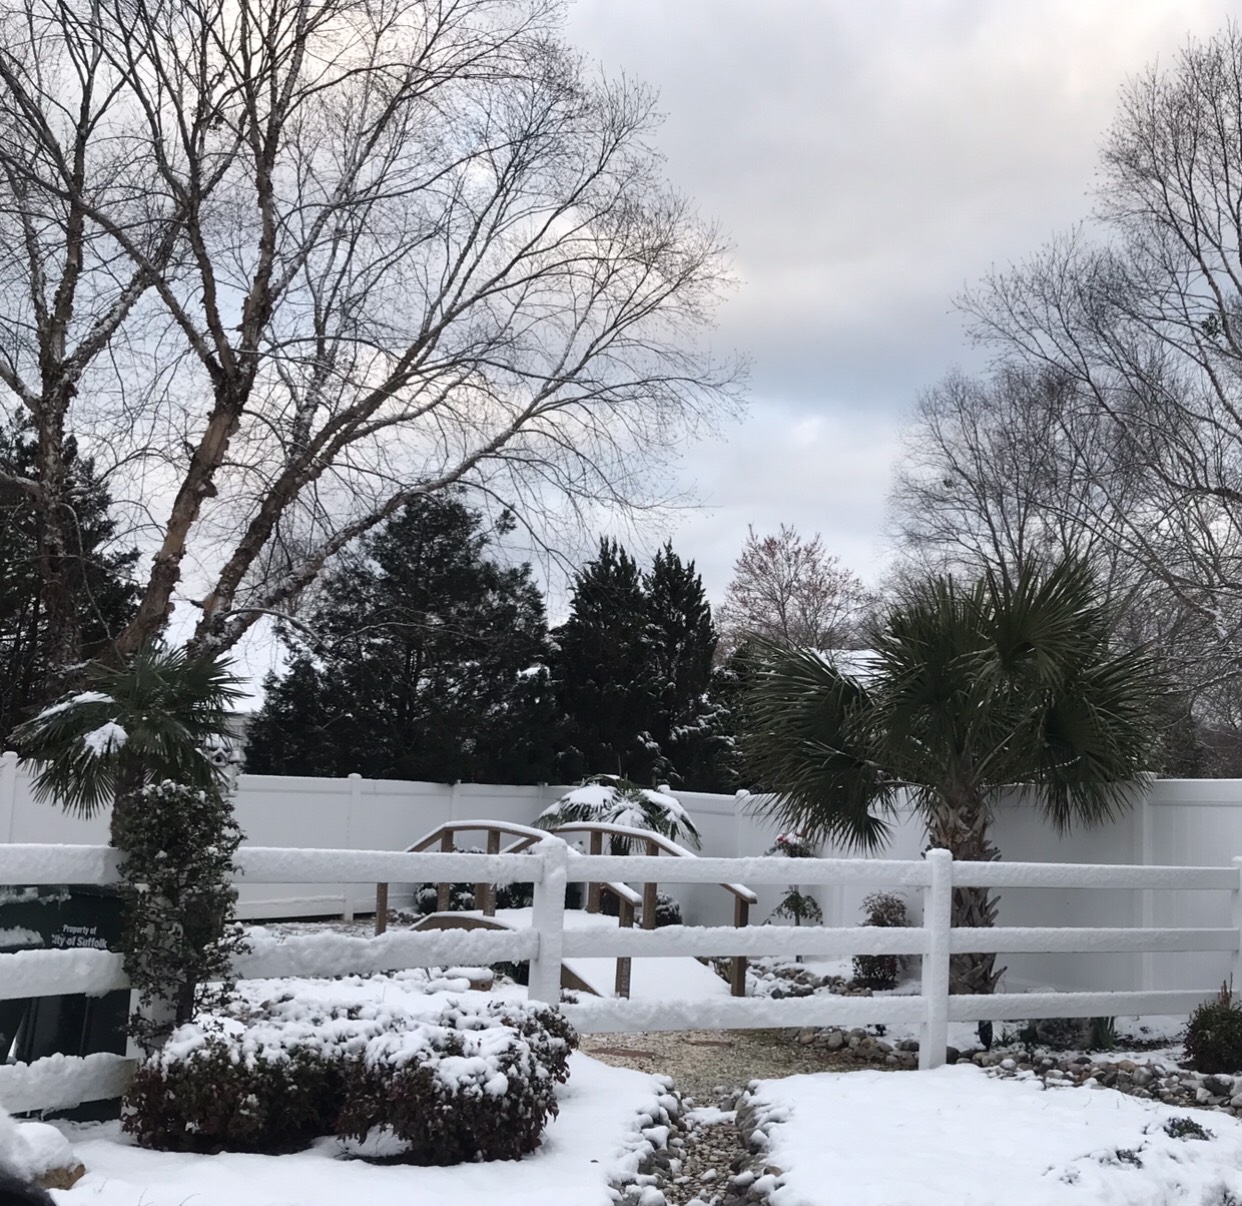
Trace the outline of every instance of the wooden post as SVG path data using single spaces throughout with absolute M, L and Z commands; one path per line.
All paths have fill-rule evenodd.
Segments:
M 614 992 L 617 997 L 629 999 L 631 990 L 631 957 L 618 957 L 616 961 Z M 634 922 L 634 904 L 626 898 L 619 898 L 619 922 L 620 928 L 633 928 Z
M 437 912 L 449 912 L 450 903 L 451 883 L 447 882 L 437 883 Z M 452 831 L 446 831 L 441 838 L 440 848 L 442 852 L 452 852 L 454 848 Z
M 730 971 L 730 981 L 731 995 L 735 997 L 746 997 L 746 973 L 748 962 L 746 956 L 733 956 Z M 747 927 L 749 918 L 749 902 L 739 896 L 735 896 L 734 905 L 734 926 L 740 928 Z
M 495 884 L 489 882 L 476 884 L 475 893 L 475 907 L 483 910 L 484 916 L 490 917 L 495 916 L 497 891 Z M 490 855 L 498 854 L 500 850 L 500 834 L 498 830 L 491 829 L 487 831 L 486 852 Z
M 593 881 L 588 884 L 588 890 L 586 911 L 597 915 L 601 910 L 601 887 L 599 883 Z M 598 832 L 591 832 L 589 839 L 589 855 L 597 856 L 602 854 L 603 834 Z
M 650 930 L 656 928 L 657 894 L 658 886 L 655 882 L 644 884 L 643 895 L 643 929 Z M 645 842 L 646 854 L 653 857 L 659 855 L 659 845 L 649 839 Z
M 374 928 L 374 932 L 377 936 L 386 932 L 387 926 L 388 898 L 389 884 L 385 883 L 376 883 L 376 908 Z

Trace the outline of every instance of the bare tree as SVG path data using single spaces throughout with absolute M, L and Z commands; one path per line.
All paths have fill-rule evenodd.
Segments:
M 1242 91 L 1242 34 L 1234 25 L 1206 43 L 1190 42 L 1167 74 L 1153 68 L 1129 83 L 1104 153 L 1097 243 L 1081 230 L 1056 241 L 1029 263 L 986 280 L 963 301 L 976 333 L 1009 360 L 1054 372 L 1071 384 L 1079 406 L 1087 409 L 1106 453 L 1092 471 L 1090 519 L 1095 531 L 1158 580 L 1200 623 L 1218 651 L 1226 651 L 1236 674 L 1242 618 Z M 1114 494 L 1119 480 L 1133 491 L 1124 502 Z
M 899 553 L 897 578 L 924 579 L 929 572 L 958 574 L 969 579 L 991 572 L 1014 574 L 1030 562 L 1050 564 L 1072 556 L 1090 564 L 1097 588 L 1107 594 L 1118 616 L 1117 638 L 1132 646 L 1146 646 L 1162 659 L 1170 689 L 1160 725 L 1165 741 L 1165 770 L 1178 774 L 1205 773 L 1210 759 L 1188 717 L 1192 708 L 1203 726 L 1215 727 L 1236 711 L 1229 682 L 1238 670 L 1235 654 L 1221 649 L 1216 633 L 1148 564 L 1153 536 L 1142 549 L 1129 537 L 1132 517 L 1151 514 L 1149 482 L 1117 444 L 1115 425 L 1080 395 L 1075 383 L 1049 368 L 1001 365 L 988 377 L 970 378 L 954 373 L 923 395 L 904 438 L 905 450 L 890 498 L 892 526 Z
M 836 558 L 825 553 L 820 533 L 805 541 L 793 526 L 782 524 L 778 534 L 760 537 L 748 526 L 748 536 L 717 616 L 724 655 L 754 635 L 802 647 L 825 650 L 857 647 L 862 623 L 872 600 L 859 578 Z
M 1102 487 L 1107 461 L 1108 430 L 1090 408 L 1079 404 L 1073 382 L 1051 371 L 1004 365 L 988 377 L 972 378 L 955 371 L 921 397 L 904 434 L 902 453 L 890 498 L 891 525 L 902 556 L 920 570 L 977 573 L 1022 565 L 1032 559 L 1059 560 L 1072 555 L 1092 562 L 1107 584 L 1120 573 L 1120 555 L 1100 531 L 1100 517 L 1109 513 L 1116 493 L 1122 505 L 1130 500 L 1124 484 L 1111 479 L 1112 495 Z
M 99 371 L 100 361 L 124 355 L 122 329 L 150 285 L 152 270 L 168 270 L 178 240 L 173 225 L 147 204 L 156 171 L 133 144 L 107 136 L 122 111 L 117 74 L 101 52 L 101 11 L 89 9 L 73 19 L 55 20 L 53 5 L 11 8 L 0 21 L 5 50 L 0 57 L 0 295 L 5 337 L 0 347 L 0 384 L 9 396 L 4 402 L 37 436 L 34 472 L 28 477 L 0 471 L 0 480 L 36 513 L 43 640 L 51 669 L 48 691 L 55 693 L 79 657 L 81 628 L 72 582 L 80 521 L 70 483 L 68 456 L 71 408 L 80 394 L 92 392 L 109 370 Z M 105 205 L 146 252 L 144 265 L 134 264 L 89 214 L 96 205 Z M 43 175 L 60 179 L 61 187 L 47 190 L 37 183 Z
M 727 277 L 722 236 L 664 183 L 648 138 L 655 120 L 652 95 L 637 85 L 598 78 L 558 39 L 559 3 L 537 0 L 24 0 L 0 53 L 1 166 L 14 213 L 76 212 L 115 301 L 99 355 L 121 349 L 104 388 L 63 402 L 62 421 L 105 445 L 152 521 L 154 555 L 134 621 L 116 639 L 118 655 L 129 655 L 165 626 L 184 576 L 199 594 L 195 648 L 218 651 L 234 644 L 261 615 L 286 612 L 332 557 L 418 495 L 462 483 L 514 505 L 530 520 L 556 505 L 644 503 L 651 458 L 738 401 L 739 365 L 715 360 L 699 346 Z M 28 278 L 57 253 L 34 229 Z M 57 56 L 92 66 L 53 80 L 43 66 Z M 18 403 L 35 412 L 16 377 L 5 380 Z M 71 121 L 88 103 L 107 119 Z M 53 446 L 55 423 L 39 423 L 40 440 Z

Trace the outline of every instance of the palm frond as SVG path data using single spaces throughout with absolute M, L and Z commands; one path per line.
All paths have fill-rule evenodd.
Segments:
M 87 673 L 87 690 L 71 695 L 35 715 L 12 734 L 22 758 L 35 766 L 35 797 L 56 802 L 72 813 L 89 817 L 112 801 L 122 787 L 169 780 L 191 787 L 216 787 L 222 773 L 203 753 L 204 745 L 228 734 L 229 704 L 244 695 L 226 661 L 191 657 L 186 652 L 155 645 L 146 647 L 120 667 L 94 663 Z
M 867 689 L 814 652 L 765 643 L 757 647 L 758 667 L 750 707 L 750 730 L 743 738 L 747 766 L 769 799 L 760 798 L 756 808 L 806 835 L 810 841 L 829 840 L 866 851 L 883 846 L 890 834 L 889 816 L 900 788 L 874 759 L 868 745 L 870 700 Z

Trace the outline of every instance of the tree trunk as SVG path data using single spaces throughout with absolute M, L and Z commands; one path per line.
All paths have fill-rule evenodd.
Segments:
M 37 551 L 44 630 L 43 647 L 47 662 L 41 697 L 44 702 L 57 698 L 67 689 L 74 675 L 80 652 L 79 628 L 72 581 L 72 540 L 69 528 L 74 519 L 67 503 L 67 476 L 63 424 L 65 400 L 58 398 L 48 406 L 39 426 L 36 459 L 40 489 Z
M 988 830 L 991 815 L 984 806 L 963 810 L 949 810 L 930 825 L 928 834 L 931 847 L 949 849 L 955 860 L 988 862 L 1000 859 L 1000 852 L 992 842 Z M 957 995 L 991 994 L 1005 967 L 996 968 L 996 954 L 954 954 L 950 960 L 950 993 Z M 995 922 L 1000 897 L 985 888 L 954 888 L 952 895 L 951 925 L 956 928 L 991 928 Z

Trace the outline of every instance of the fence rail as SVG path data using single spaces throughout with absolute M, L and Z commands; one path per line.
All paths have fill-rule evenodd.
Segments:
M 943 1062 L 949 1023 L 988 1020 L 1187 1012 L 1216 991 L 1211 985 L 1174 991 L 1005 993 L 986 996 L 949 996 L 950 956 L 975 952 L 1230 952 L 1242 983 L 1242 859 L 1225 868 L 954 862 L 946 851 L 930 850 L 923 860 L 670 858 L 579 854 L 560 841 L 546 840 L 526 853 L 346 851 L 243 847 L 238 855 L 239 883 L 416 882 L 534 883 L 534 905 L 530 927 L 469 930 L 393 931 L 370 939 L 330 933 L 284 939 L 258 934 L 234 967 L 241 978 L 362 974 L 417 967 L 529 963 L 531 997 L 559 1001 L 563 959 L 579 957 L 638 958 L 661 957 L 739 958 L 804 955 L 914 955 L 922 958 L 919 993 L 887 997 L 816 996 L 786 1000 L 722 998 L 695 1001 L 588 999 L 561 1007 L 577 1028 L 589 1032 L 915 1023 L 920 1027 L 920 1068 Z M 650 883 L 656 880 L 678 883 L 906 887 L 921 894 L 921 923 L 904 927 L 677 926 L 654 930 L 619 928 L 565 929 L 565 896 L 567 883 Z M 952 891 L 961 886 L 1090 890 L 1230 891 L 1233 901 L 1234 928 L 1007 927 L 979 930 L 951 927 Z M 121 1056 L 52 1057 L 28 1065 L 0 1064 L 0 1104 L 17 1111 L 60 1108 L 121 1093 L 135 1064 Z M 78 992 L 96 994 L 127 986 L 118 954 L 87 950 L 26 950 L 0 956 L 0 1000 Z M 118 881 L 116 852 L 105 847 L 0 845 L 0 885 L 112 884 Z

